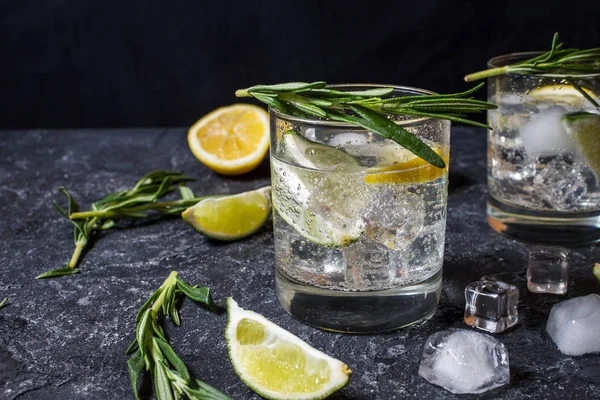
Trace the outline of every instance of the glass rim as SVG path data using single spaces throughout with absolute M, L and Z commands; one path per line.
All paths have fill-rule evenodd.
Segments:
M 495 68 L 502 67 L 508 64 L 508 61 L 528 58 L 545 53 L 545 51 L 528 51 L 524 52 L 516 52 L 503 54 L 495 56 L 489 59 L 486 64 L 488 68 Z M 551 74 L 553 73 L 537 74 L 533 75 L 515 72 L 511 72 L 510 74 L 521 76 L 543 77 L 556 78 L 565 78 L 565 74 Z M 600 71 L 596 73 L 588 73 L 582 74 L 578 73 L 570 74 L 568 75 L 579 78 L 592 77 L 600 77 Z
M 269 112 L 289 122 L 296 122 L 308 125 L 326 126 L 333 127 L 354 127 L 357 125 L 345 122 L 298 117 L 293 116 L 282 112 L 269 106 Z M 425 89 L 408 86 L 385 84 L 361 83 L 342 83 L 338 84 L 329 84 L 325 86 L 328 88 L 354 88 L 358 87 L 377 88 L 392 88 L 396 90 L 401 90 L 414 92 L 416 94 L 434 95 L 438 93 Z M 414 116 L 414 118 L 398 121 L 393 121 L 397 124 L 403 126 L 410 126 L 416 124 L 420 124 L 426 121 L 434 119 L 433 117 Z

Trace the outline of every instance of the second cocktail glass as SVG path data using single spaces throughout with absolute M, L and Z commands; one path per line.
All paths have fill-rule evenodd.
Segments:
M 600 126 L 597 107 L 600 95 L 600 74 L 570 74 L 569 79 L 559 75 L 529 75 L 512 73 L 488 78 L 488 101 L 498 105 L 498 109 L 488 111 L 488 121 L 492 129 L 488 137 L 488 221 L 494 229 L 516 239 L 527 242 L 554 245 L 579 245 L 600 240 Z M 487 63 L 489 68 L 496 68 L 528 59 L 541 53 L 518 53 L 495 57 Z
M 400 116 L 388 117 L 423 140 L 445 160 L 447 168 L 438 168 L 417 157 L 395 142 L 356 126 L 338 122 L 294 117 L 270 108 L 271 136 L 271 163 L 275 249 L 276 285 L 279 300 L 284 309 L 301 321 L 326 330 L 349 332 L 377 332 L 408 326 L 425 319 L 435 311 L 440 297 L 445 234 L 450 122 L 431 118 Z M 425 90 L 406 87 L 395 87 L 392 97 L 433 94 Z M 340 91 L 371 89 L 379 85 L 334 85 Z

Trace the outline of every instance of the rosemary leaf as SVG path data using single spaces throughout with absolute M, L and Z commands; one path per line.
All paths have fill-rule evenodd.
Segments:
M 168 361 L 172 364 L 179 373 L 183 379 L 188 380 L 192 379 L 187 368 L 183 362 L 168 343 L 164 340 L 159 338 L 154 339 L 158 345 Z
M 58 277 L 67 275 L 71 275 L 79 273 L 79 269 L 77 268 L 63 267 L 64 268 L 59 268 L 48 271 L 37 276 L 36 277 L 35 279 L 42 279 Z
M 156 363 L 154 369 L 154 379 L 156 395 L 158 400 L 172 400 L 174 399 L 172 390 L 165 370 L 165 366 L 161 363 Z
M 0 303 L 0 309 L 1 309 L 7 306 L 7 298 L 4 298 Z
M 323 88 L 326 86 L 326 82 L 319 81 L 317 82 L 308 83 L 302 82 L 295 82 L 285 83 L 273 85 L 256 85 L 247 89 L 248 93 L 259 92 L 274 93 L 278 93 L 291 92 L 309 89 L 316 88 Z
M 138 389 L 138 385 L 139 379 L 144 371 L 145 367 L 145 363 L 140 351 L 138 350 L 128 361 L 128 368 L 130 383 L 134 392 L 135 398 L 138 400 L 140 399 Z
M 207 287 L 193 287 L 189 285 L 181 279 L 177 279 L 177 285 L 178 289 L 182 291 L 186 296 L 195 301 L 206 305 L 211 309 L 215 309 L 215 306 L 210 293 L 210 289 Z

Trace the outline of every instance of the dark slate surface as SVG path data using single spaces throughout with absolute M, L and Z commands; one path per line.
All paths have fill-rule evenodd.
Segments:
M 189 185 L 199 194 L 235 193 L 268 184 L 268 162 L 246 176 L 229 178 L 217 176 L 199 163 L 187 148 L 186 128 L 134 130 L 0 131 L 0 204 L 3 220 L 0 226 L 0 299 L 7 296 L 9 305 L 0 312 L 0 399 L 131 399 L 124 351 L 133 338 L 136 310 L 174 269 L 188 282 L 210 285 L 218 304 L 224 305 L 227 296 L 233 296 L 241 306 L 258 312 L 322 350 L 346 362 L 354 372 L 349 384 L 331 398 L 352 399 L 458 398 L 418 377 L 417 371 L 424 342 L 431 333 L 451 327 L 466 328 L 462 321 L 464 286 L 485 274 L 499 274 L 520 287 L 520 325 L 509 333 L 494 335 L 508 347 L 511 369 L 511 384 L 487 393 L 486 398 L 600 398 L 600 355 L 573 357 L 561 355 L 544 330 L 550 306 L 566 298 L 600 292 L 600 286 L 590 273 L 594 261 L 599 261 L 596 247 L 574 249 L 571 256 L 571 277 L 567 297 L 527 293 L 525 283 L 526 247 L 494 233 L 485 222 L 485 131 L 461 127 L 453 129 L 449 206 L 443 292 L 438 313 L 424 326 L 408 331 L 366 336 L 331 334 L 304 325 L 287 315 L 277 304 L 274 288 L 272 228 L 268 226 L 247 240 L 225 244 L 206 239 L 177 218 L 141 223 L 107 232 L 96 240 L 82 261 L 80 275 L 44 281 L 33 280 L 37 274 L 65 263 L 73 248 L 71 227 L 50 205 L 60 186 L 64 185 L 85 205 L 107 192 L 125 188 L 152 169 L 178 169 L 199 179 Z M 223 335 L 227 315 L 210 313 L 187 301 L 182 308 L 182 327 L 168 330 L 173 344 L 194 374 L 238 400 L 259 398 L 237 378 L 229 361 Z

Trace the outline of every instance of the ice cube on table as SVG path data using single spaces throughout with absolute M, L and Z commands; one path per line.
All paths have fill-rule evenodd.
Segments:
M 562 116 L 566 113 L 565 108 L 558 106 L 553 106 L 533 115 L 531 120 L 520 128 L 520 136 L 526 151 L 530 157 L 549 156 L 574 151 L 576 147 L 575 143 L 568 134 L 561 121 Z
M 555 304 L 551 309 L 547 323 L 546 330 L 561 352 L 568 355 L 580 355 L 600 352 L 600 296 L 596 294 L 590 294 L 590 295 L 577 297 Z
M 469 284 L 465 289 L 465 298 L 466 302 L 464 316 L 464 322 L 468 325 L 483 330 L 494 333 L 500 333 L 514 326 L 518 321 L 518 312 L 517 307 L 519 296 L 519 289 L 515 286 L 501 281 L 485 279 Z
M 462 329 L 452 329 L 435 333 L 427 339 L 424 349 L 418 373 L 422 377 L 431 383 L 440 386 L 449 391 L 456 394 L 473 393 L 481 393 L 509 383 L 510 378 L 508 353 L 505 346 L 497 340 L 486 334 Z
M 549 246 L 531 246 L 529 249 L 529 260 L 527 272 L 527 286 L 529 291 L 537 293 L 565 294 L 567 291 L 569 273 L 568 256 L 568 252 L 565 248 Z

